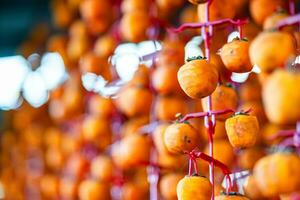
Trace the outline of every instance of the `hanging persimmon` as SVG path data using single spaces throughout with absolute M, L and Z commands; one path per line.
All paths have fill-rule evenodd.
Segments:
M 159 155 L 160 154 L 168 153 L 168 151 L 164 143 L 164 139 L 165 131 L 169 125 L 168 123 L 164 123 L 159 125 L 158 125 L 153 132 L 152 137 L 155 147 Z
M 249 42 L 245 39 L 234 39 L 234 40 L 226 44 L 220 49 L 219 53 L 224 64 L 227 69 L 232 72 L 240 73 L 247 72 L 251 71 L 252 67 L 249 56 Z
M 157 118 L 158 119 L 162 121 L 175 120 L 176 116 L 176 114 L 180 113 L 184 115 L 185 114 L 186 114 L 188 110 L 188 106 L 186 102 L 183 98 L 174 96 L 160 96 L 156 99 L 154 111 Z
M 237 159 L 238 164 L 240 168 L 245 170 L 249 170 L 253 169 L 254 166 L 257 161 L 264 156 L 265 156 L 265 153 L 263 149 L 259 147 L 253 146 L 255 147 L 244 149 L 243 150 L 239 152 Z
M 196 129 L 186 122 L 181 123 L 177 122 L 176 123 L 169 125 L 165 131 L 164 140 L 166 147 L 170 153 L 176 154 L 183 153 L 186 151 L 191 151 L 196 148 L 199 144 L 200 135 L 199 134 L 196 130 Z
M 109 185 L 105 183 L 87 179 L 81 182 L 78 189 L 78 195 L 80 200 L 107 200 L 111 199 Z
M 259 188 L 264 196 L 269 197 L 274 197 L 286 193 L 290 193 L 295 191 L 299 189 L 300 181 L 300 160 L 299 156 L 292 153 L 284 152 L 279 152 L 267 156 L 260 159 L 256 164 L 254 168 L 254 177 Z
M 178 200 L 192 200 L 190 199 L 197 200 L 211 200 L 212 188 L 210 181 L 205 177 L 195 175 L 193 176 L 186 176 L 182 179 L 179 182 L 177 186 L 177 196 Z
M 293 57 L 295 53 L 295 46 L 293 37 L 289 34 L 284 32 L 266 32 L 266 31 L 259 34 L 252 42 L 249 49 L 250 60 L 253 65 L 258 65 L 262 72 L 271 72 L 277 68 L 281 66 L 285 66 L 289 58 Z
M 256 24 L 261 25 L 263 25 L 265 19 L 278 9 L 285 6 L 285 4 L 286 4 L 284 0 L 275 0 L 271 1 L 267 0 L 251 0 L 249 6 L 251 15 Z
M 44 198 L 54 199 L 58 197 L 59 193 L 59 180 L 57 176 L 48 174 L 49 175 L 44 175 L 41 177 L 40 184 L 41 192 Z
M 266 82 L 263 86 L 263 101 L 266 114 L 271 123 L 286 125 L 296 123 L 300 118 L 300 93 L 295 91 L 298 91 L 298 86 L 300 83 L 300 74 L 291 72 L 284 70 L 278 70 L 272 73 Z
M 120 23 L 120 30 L 122 35 L 125 40 L 132 42 L 140 42 L 147 39 L 147 30 L 150 25 L 150 20 L 148 12 L 140 10 L 134 10 L 136 11 L 125 13 L 123 16 Z M 135 22 L 139 21 L 139 23 Z
M 258 136 L 259 130 L 259 126 L 257 118 L 255 116 L 251 116 L 247 114 L 243 113 L 238 113 L 233 116 L 229 118 L 225 121 L 225 126 L 227 134 L 227 135 L 232 146 L 236 148 L 244 148 L 253 146 L 256 142 Z
M 184 177 L 184 175 L 180 173 L 168 173 L 170 174 L 163 175 L 160 180 L 159 186 L 162 197 L 166 200 L 173 200 L 177 199 L 177 190 L 176 192 L 178 182 Z
M 221 110 L 230 109 L 235 110 L 237 109 L 238 101 L 238 95 L 236 91 L 232 86 L 228 85 L 225 85 L 221 84 L 223 85 L 218 85 L 212 94 L 211 93 L 212 110 Z M 201 99 L 202 103 L 203 110 L 207 112 L 209 109 L 208 104 L 209 100 L 208 97 Z M 231 115 L 230 113 L 228 114 L 224 114 L 216 116 L 216 118 L 220 120 L 224 120 Z
M 289 16 L 287 12 L 283 11 L 280 11 L 276 12 L 266 18 L 263 24 L 263 29 L 266 30 L 276 30 L 278 22 L 288 17 Z M 287 28 L 286 26 L 285 29 Z
M 93 178 L 94 178 L 100 181 L 108 182 L 112 180 L 114 173 L 113 175 L 114 165 L 112 160 L 110 157 L 102 155 L 95 157 L 92 161 L 90 167 L 90 172 Z
M 132 12 L 138 10 L 146 11 L 146 13 L 149 9 L 151 1 L 149 0 L 139 1 L 141 0 L 124 0 L 121 5 L 121 11 L 124 13 Z
M 88 110 L 90 114 L 106 119 L 110 119 L 116 111 L 116 109 L 112 99 L 103 97 L 99 95 L 94 95 L 89 99 L 88 106 Z
M 142 115 L 149 114 L 151 106 L 152 100 L 152 93 L 146 88 L 138 86 L 124 86 L 119 92 L 117 96 L 116 103 L 117 108 L 123 113 L 129 117 L 132 117 Z
M 217 86 L 218 80 L 218 72 L 215 66 L 207 61 L 208 60 L 201 59 L 197 59 L 189 62 L 188 62 L 179 69 L 178 74 L 177 73 L 179 83 L 181 87 L 188 96 L 195 99 L 199 99 L 208 96 L 213 93 Z
M 112 153 L 112 157 L 115 164 L 119 167 L 123 169 L 129 169 L 133 167 L 136 167 L 144 163 L 147 163 L 149 160 L 151 144 L 149 139 L 146 135 L 134 134 L 135 135 L 130 135 L 124 138 L 119 142 L 113 145 Z
M 94 53 L 99 56 L 101 57 L 105 57 L 106 58 L 112 55 L 114 51 L 117 46 L 117 42 L 115 38 L 112 36 L 108 34 L 103 36 L 102 36 L 98 38 L 95 42 L 94 47 Z
M 249 175 L 246 179 L 243 185 L 244 192 L 247 197 L 251 199 L 264 199 L 264 197 L 261 192 L 259 188 L 258 189 L 256 181 L 253 175 Z

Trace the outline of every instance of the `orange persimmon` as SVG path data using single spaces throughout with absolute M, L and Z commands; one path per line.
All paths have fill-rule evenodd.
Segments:
M 196 129 L 189 124 L 185 122 L 181 123 L 177 122 L 176 123 L 169 125 L 165 131 L 164 140 L 166 147 L 170 153 L 178 154 L 179 153 L 183 153 L 186 151 L 191 151 L 196 148 L 199 144 L 200 136 Z
M 276 30 L 278 22 L 288 17 L 289 16 L 288 13 L 284 12 L 276 12 L 266 18 L 263 24 L 263 29 L 266 30 L 274 30 L 274 29 Z
M 154 111 L 157 118 L 162 121 L 173 120 L 177 119 L 175 115 L 179 113 L 183 114 L 183 115 L 187 113 L 188 107 L 188 106 L 186 102 L 183 98 L 174 96 L 159 96 L 156 101 Z
M 184 178 L 180 180 L 177 186 L 177 194 L 178 200 L 192 200 L 190 199 L 197 200 L 209 200 L 211 199 L 212 187 L 210 182 L 207 178 L 199 176 L 185 176 Z
M 152 100 L 152 93 L 146 88 L 135 86 L 124 86 L 118 94 L 116 101 L 116 105 L 119 110 L 123 113 L 129 117 L 133 117 L 135 116 L 149 114 L 151 106 Z
M 300 74 L 282 70 L 278 70 L 272 73 L 266 82 L 263 86 L 263 101 L 266 114 L 271 123 L 286 125 L 296 123 L 300 118 L 300 92 L 296 92 L 300 89 L 298 87 L 300 83 Z
M 235 15 L 236 14 L 235 5 L 232 1 L 226 0 L 215 0 L 211 2 L 209 9 L 209 20 L 212 21 L 219 20 L 225 18 L 233 18 Z M 200 22 L 205 22 L 205 18 L 206 12 L 205 13 L 206 5 L 207 4 L 199 4 L 198 7 L 198 16 L 200 20 Z
M 257 186 L 256 180 L 255 179 L 253 175 L 251 175 L 247 177 L 244 183 L 243 188 L 246 196 L 251 199 L 264 199 L 262 194 L 258 187 Z
M 100 181 L 108 182 L 112 180 L 114 167 L 112 159 L 110 157 L 102 155 L 95 157 L 92 161 L 90 167 L 90 172 L 93 178 L 95 178 Z
M 121 200 L 136 200 L 147 199 L 147 191 L 146 191 L 139 185 L 135 183 L 130 182 L 126 182 L 122 187 L 121 196 Z
M 114 51 L 117 46 L 117 42 L 115 38 L 113 38 L 113 36 L 107 34 L 107 35 L 102 36 L 97 39 L 94 45 L 94 50 L 95 54 L 101 57 L 105 57 L 106 58 L 112 55 Z
M 112 99 L 103 97 L 99 95 L 93 95 L 89 100 L 88 105 L 88 109 L 90 114 L 106 119 L 110 119 L 116 111 L 116 109 Z
M 102 182 L 98 182 L 94 180 L 88 179 L 81 182 L 78 189 L 78 195 L 80 200 L 107 200 L 111 199 L 110 194 L 110 189 L 108 184 Z
M 169 125 L 170 124 L 165 123 L 157 126 L 153 132 L 152 136 L 155 147 L 159 155 L 160 154 L 168 153 L 168 151 L 164 143 L 164 139 L 165 131 Z
M 258 136 L 259 130 L 259 126 L 258 121 L 256 117 L 241 113 L 242 114 L 236 114 L 225 121 L 225 126 L 227 134 L 227 135 L 232 146 L 236 148 L 244 148 L 253 146 L 256 142 Z
M 122 125 L 120 132 L 123 137 L 125 137 L 133 134 L 137 134 L 139 133 L 139 129 L 143 126 L 149 123 L 149 117 L 147 116 L 140 116 L 132 118 L 131 118 Z
M 150 0 L 146 0 L 142 1 L 138 0 L 124 0 L 121 5 L 121 9 L 123 13 L 133 12 L 137 10 L 148 11 L 150 6 Z
M 264 25 L 263 24 L 266 18 L 276 11 L 276 9 L 278 9 L 285 6 L 285 1 L 283 0 L 271 0 L 273 1 L 265 0 L 251 0 L 250 3 L 249 7 L 250 9 L 250 13 L 252 17 L 256 24 L 260 25 Z
M 213 93 L 217 86 L 218 80 L 218 72 L 215 66 L 207 61 L 207 60 L 202 59 L 200 60 L 193 60 L 187 63 L 180 68 L 177 74 L 178 80 L 181 87 L 188 96 L 195 99 L 199 99 L 208 96 Z
M 220 50 L 220 55 L 223 62 L 225 66 L 229 71 L 239 73 L 247 72 L 251 71 L 252 67 L 250 60 L 248 50 L 249 52 L 249 43 L 247 40 L 241 39 L 236 39 L 224 45 L 223 46 Z
M 139 42 L 147 39 L 147 30 L 150 24 L 150 20 L 148 12 L 140 10 L 134 10 L 136 11 L 125 13 L 123 16 L 120 23 L 120 28 L 123 38 L 131 42 Z M 139 21 L 139 23 L 135 22 Z
M 260 159 L 256 164 L 254 168 L 254 177 L 256 181 L 257 185 L 261 191 L 264 196 L 268 197 L 272 197 L 277 196 L 281 194 L 294 192 L 299 189 L 300 183 L 300 159 L 298 155 L 292 153 L 284 152 L 279 152 L 267 156 Z
M 159 186 L 162 197 L 166 200 L 177 200 L 177 194 L 176 190 L 178 182 L 184 177 L 184 175 L 179 173 L 169 173 L 169 174 L 162 176 L 160 180 Z
M 136 167 L 144 163 L 149 161 L 150 152 L 151 144 L 149 139 L 146 135 L 134 134 L 135 135 L 130 135 L 124 138 L 113 146 L 112 155 L 114 163 L 119 167 L 123 169 L 128 169 L 132 167 Z
M 235 110 L 237 108 L 238 102 L 238 97 L 237 93 L 233 87 L 225 85 L 218 85 L 215 90 L 211 95 L 212 106 L 212 110 L 217 110 L 215 111 L 229 109 Z M 201 99 L 202 103 L 202 106 L 204 111 L 208 111 L 209 110 L 208 105 L 208 101 L 209 101 L 208 97 Z M 224 120 L 232 114 L 228 113 L 230 114 L 224 114 L 216 116 L 216 118 L 220 120 Z
M 158 93 L 163 94 L 177 94 L 181 92 L 182 91 L 180 87 L 179 83 L 177 79 L 177 73 L 179 68 L 175 65 L 168 65 L 166 66 L 162 66 L 155 69 L 152 75 L 152 83 L 154 88 Z
M 235 157 L 234 152 L 232 147 L 228 141 L 227 139 L 217 139 L 219 140 L 215 140 L 213 144 L 214 152 L 214 157 L 215 159 L 220 161 L 225 164 L 225 165 L 230 166 L 232 165 Z M 208 154 L 209 154 L 209 145 L 207 145 L 204 150 L 205 153 Z
M 58 197 L 59 193 L 59 178 L 54 175 L 47 174 L 42 176 L 40 182 L 40 187 L 42 195 L 48 199 L 54 199 Z
M 262 148 L 258 147 L 253 147 L 251 148 L 243 149 L 243 150 L 239 152 L 237 159 L 238 164 L 241 169 L 247 170 L 251 170 L 254 166 L 257 161 L 265 155 L 265 153 Z
M 293 37 L 289 34 L 285 32 L 262 32 L 253 40 L 250 46 L 249 51 L 250 59 L 252 64 L 258 65 L 263 72 L 270 72 L 279 67 L 285 65 L 289 58 L 293 57 L 295 53 L 295 45 Z

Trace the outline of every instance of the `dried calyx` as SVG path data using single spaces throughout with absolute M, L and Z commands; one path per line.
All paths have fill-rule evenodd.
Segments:
M 198 56 L 194 56 L 192 57 L 188 57 L 186 61 L 189 62 L 195 60 L 206 60 L 207 58 L 206 57 Z
M 243 196 L 243 195 L 237 192 L 231 191 L 233 192 L 229 192 L 223 191 L 219 194 L 223 195 L 232 196 Z

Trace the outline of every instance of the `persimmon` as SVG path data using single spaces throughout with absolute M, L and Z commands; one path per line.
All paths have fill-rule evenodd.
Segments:
M 241 113 L 242 114 L 237 114 L 229 118 L 225 121 L 225 126 L 228 137 L 230 142 L 233 147 L 238 148 L 244 148 L 253 146 L 256 142 L 258 136 L 259 130 L 259 126 L 258 121 L 256 117 Z
M 158 67 L 170 66 L 174 66 L 176 67 L 181 65 L 184 64 L 185 50 L 184 52 L 185 44 L 182 40 L 181 40 L 178 38 L 168 38 L 164 40 L 162 44 L 162 49 L 159 54 L 157 59 L 156 63 Z
M 264 156 L 265 156 L 265 153 L 262 148 L 258 147 L 253 147 L 251 148 L 244 149 L 240 152 L 239 152 L 237 160 L 238 162 L 239 167 L 242 169 L 248 170 L 253 169 L 254 166 L 257 161 Z
M 187 176 L 180 180 L 177 186 L 177 194 L 178 200 L 191 200 L 189 199 L 198 200 L 210 200 L 211 198 L 212 188 L 211 184 L 207 178 L 199 176 L 195 175 L 197 176 Z
M 251 43 L 254 38 L 260 33 L 261 29 L 258 25 L 251 21 L 252 22 L 246 23 L 248 24 L 243 25 L 242 29 L 244 37 L 248 39 L 250 43 Z
M 152 82 L 153 86 L 157 92 L 164 95 L 169 94 L 180 94 L 181 90 L 179 83 L 177 79 L 177 73 L 179 68 L 177 66 L 173 65 L 168 65 L 166 66 L 162 66 L 155 69 L 152 75 Z
M 161 96 L 157 98 L 155 105 L 154 111 L 157 118 L 162 121 L 173 120 L 177 117 L 175 115 L 179 113 L 183 114 L 183 115 L 187 113 L 188 107 L 188 106 L 185 100 L 182 98 L 174 96 Z
M 215 159 L 220 161 L 226 165 L 229 166 L 231 166 L 233 162 L 235 157 L 233 149 L 231 145 L 230 144 L 227 139 L 217 139 L 219 140 L 215 140 L 213 144 L 214 152 L 214 157 Z M 209 147 L 207 144 L 204 150 L 204 152 L 207 154 L 209 154 Z
M 253 175 L 251 175 L 247 177 L 244 183 L 243 188 L 246 196 L 251 199 L 263 199 L 263 196 L 260 190 L 257 186 L 256 180 L 255 179 Z
M 62 150 L 57 147 L 48 147 L 45 153 L 45 163 L 50 169 L 58 171 L 62 168 L 65 160 L 65 158 L 63 154 Z
M 154 144 L 156 149 L 159 154 L 168 153 L 168 151 L 164 143 L 164 139 L 165 131 L 169 125 L 168 123 L 165 123 L 158 125 L 153 132 L 152 136 Z
M 184 177 L 184 175 L 179 173 L 169 173 L 171 174 L 167 174 L 161 177 L 159 185 L 160 191 L 162 195 L 163 198 L 167 200 L 176 200 L 177 198 L 177 190 L 176 192 L 178 182 Z
M 109 186 L 105 183 L 87 179 L 81 182 L 78 189 L 78 195 L 80 200 L 107 200 L 111 199 L 110 194 L 110 190 Z
M 237 107 L 238 101 L 238 97 L 237 93 L 233 87 L 224 85 L 218 85 L 214 91 L 211 95 L 212 106 L 212 110 L 221 110 L 230 109 L 235 110 Z M 208 105 L 208 101 L 209 101 L 208 97 L 201 99 L 202 103 L 202 106 L 204 111 L 208 111 L 209 110 Z M 217 116 L 215 117 L 220 120 L 225 120 L 230 114 L 225 114 Z
M 263 101 L 266 114 L 270 122 L 285 125 L 297 123 L 295 122 L 300 119 L 300 95 L 297 91 L 298 91 L 297 85 L 298 86 L 300 82 L 300 75 L 297 73 L 290 72 L 283 70 L 278 70 L 272 73 L 266 82 L 263 86 Z
M 51 4 L 52 10 L 52 14 L 53 21 L 56 27 L 61 28 L 65 28 L 69 26 L 72 21 L 74 17 L 74 12 L 68 7 L 67 3 L 63 1 L 55 0 L 56 1 L 52 1 L 52 6 Z
M 85 140 L 88 141 L 98 140 L 102 138 L 101 137 L 111 133 L 109 121 L 108 121 L 104 119 L 92 116 L 89 116 L 85 118 L 82 125 L 82 135 Z
M 259 188 L 264 196 L 269 197 L 279 196 L 279 194 L 290 193 L 299 189 L 300 181 L 300 158 L 296 155 L 292 153 L 279 152 L 267 156 L 260 159 L 256 164 L 254 168 L 254 177 Z
M 97 39 L 94 45 L 94 51 L 96 55 L 107 58 L 108 57 L 112 55 L 114 51 L 117 46 L 117 42 L 115 38 L 114 38 L 110 35 L 107 34 L 107 35 L 102 36 Z
M 261 92 L 262 88 L 256 77 L 255 80 L 251 81 L 247 81 L 240 86 L 239 89 L 239 95 L 240 99 L 244 102 L 256 101 L 260 101 L 261 99 Z
M 100 34 L 107 30 L 110 24 L 113 17 L 112 14 L 111 9 L 112 11 L 112 6 L 110 2 L 105 0 L 105 1 L 90 0 L 86 0 L 81 3 L 80 8 L 80 13 L 82 17 L 86 22 L 89 28 L 91 28 L 93 34 Z M 97 29 L 94 28 L 96 27 Z
M 141 1 L 137 0 L 125 0 L 122 2 L 121 9 L 123 13 L 125 13 L 132 12 L 138 10 L 146 11 L 146 13 L 149 9 L 150 5 L 150 0 Z
M 169 12 L 177 8 L 178 8 L 184 4 L 184 0 L 156 0 L 156 3 L 157 7 L 163 11 L 168 12 L 169 10 Z
M 41 191 L 43 196 L 50 199 L 54 199 L 58 197 L 59 191 L 59 178 L 54 175 L 49 175 L 51 174 L 42 176 L 40 183 Z
M 112 160 L 110 157 L 102 155 L 95 157 L 92 161 L 90 167 L 90 172 L 92 176 L 93 177 L 100 181 L 108 182 L 112 180 L 113 175 L 114 165 Z
M 93 114 L 92 115 L 107 119 L 110 119 L 116 111 L 116 109 L 112 99 L 110 98 L 106 98 L 99 95 L 94 95 L 89 99 L 88 106 L 89 113 Z
M 219 20 L 225 18 L 233 18 L 235 15 L 235 7 L 234 3 L 231 2 L 233 1 L 226 1 L 214 0 L 216 1 L 212 1 L 209 8 L 209 20 L 212 21 Z M 200 20 L 200 22 L 205 22 L 205 13 L 206 5 L 204 4 L 199 4 L 198 7 L 198 16 Z
M 274 30 L 274 29 L 276 30 L 278 22 L 288 17 L 289 16 L 288 13 L 284 12 L 276 12 L 266 18 L 263 24 L 263 29 L 266 30 Z
M 70 178 L 62 178 L 59 182 L 59 195 L 63 198 L 69 199 L 73 199 L 77 198 L 77 195 L 78 185 L 77 181 Z
M 206 0 L 188 0 L 189 2 L 196 5 L 200 4 L 205 3 L 208 1 Z
M 205 60 L 201 59 L 203 60 L 194 60 L 187 63 L 180 68 L 177 75 L 179 83 L 184 92 L 190 97 L 195 99 L 199 99 L 208 96 L 213 93 L 217 86 L 218 80 L 218 73 L 214 65 Z
M 256 24 L 260 25 L 264 25 L 263 24 L 266 18 L 276 11 L 276 9 L 281 8 L 279 7 L 284 7 L 285 3 L 285 1 L 283 0 L 275 0 L 270 2 L 269 0 L 251 0 L 250 3 L 249 7 L 250 9 L 250 13 L 252 17 Z
M 136 11 L 125 13 L 122 18 L 120 24 L 120 30 L 124 39 L 131 42 L 139 42 L 147 39 L 147 30 L 150 24 L 150 19 L 147 11 L 137 10 Z M 137 24 L 136 21 L 140 21 Z
M 284 194 L 280 195 L 280 200 L 289 200 L 298 199 L 300 196 L 300 191 L 295 191 L 297 192 L 293 192 L 289 194 Z
M 199 144 L 200 135 L 199 134 L 190 124 L 186 123 L 182 123 L 176 122 L 176 123 L 169 125 L 165 131 L 164 140 L 165 145 L 169 152 L 174 154 L 183 153 L 186 151 L 191 151 L 196 148 Z
M 130 182 L 126 182 L 122 187 L 121 194 L 121 200 L 135 200 L 146 199 L 147 197 L 147 192 L 139 185 L 135 183 Z
M 250 46 L 249 51 L 250 59 L 252 64 L 258 65 L 263 72 L 270 72 L 279 67 L 284 66 L 288 59 L 292 57 L 295 53 L 295 46 L 293 38 L 290 34 L 283 32 L 262 32 L 253 40 Z
M 168 152 L 159 152 L 157 160 L 158 164 L 164 168 L 170 170 L 182 170 L 182 166 L 180 165 L 177 164 L 179 163 L 186 163 L 187 161 L 186 155 L 182 154 L 175 155 Z
M 147 116 L 139 116 L 137 117 L 131 118 L 123 124 L 120 131 L 122 136 L 125 137 L 133 134 L 137 134 L 139 133 L 139 129 L 143 126 L 148 124 L 149 122 L 149 117 Z
M 78 153 L 73 153 L 68 159 L 64 168 L 64 171 L 67 176 L 71 177 L 75 177 L 79 179 L 84 177 L 86 171 L 88 168 L 88 162 L 84 156 Z
M 141 164 L 149 161 L 150 151 L 150 142 L 148 137 L 144 135 L 134 134 L 135 135 L 130 135 L 124 138 L 118 143 L 113 146 L 112 155 L 114 163 L 119 167 L 123 169 L 128 169 L 132 167 L 135 167 Z
M 119 110 L 129 117 L 133 117 L 135 116 L 148 114 L 150 111 L 152 100 L 152 93 L 146 88 L 135 86 L 131 86 L 127 87 L 123 87 L 119 93 L 118 94 L 116 101 L 116 105 Z
M 100 75 L 103 70 L 103 66 L 107 61 L 104 59 L 98 56 L 97 56 L 93 53 L 88 53 L 81 57 L 80 62 L 80 70 L 82 74 L 88 73 L 93 73 L 99 75 Z
M 241 39 L 236 39 L 224 45 L 220 50 L 220 55 L 223 62 L 225 66 L 229 71 L 239 73 L 247 72 L 251 71 L 252 67 L 250 60 L 248 50 L 249 52 L 249 43 L 247 40 Z
M 222 194 L 215 197 L 216 200 L 248 200 L 250 199 L 238 193 L 234 192 L 227 194 Z
M 74 62 L 75 61 L 79 60 L 79 58 L 87 52 L 89 48 L 90 42 L 88 38 L 86 37 L 78 37 L 74 38 L 70 38 L 70 39 L 67 46 L 67 55 L 70 59 L 70 60 Z

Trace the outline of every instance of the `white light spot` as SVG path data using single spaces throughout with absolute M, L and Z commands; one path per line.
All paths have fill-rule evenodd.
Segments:
M 203 40 L 202 36 L 198 36 L 194 37 L 186 44 L 185 49 L 185 60 L 186 60 L 191 57 L 202 56 L 202 57 L 204 56 L 203 52 L 200 47 L 201 43 L 202 45 Z
M 29 69 L 27 61 L 21 56 L 12 56 L 10 57 L 4 57 L 0 58 L 0 109 L 7 110 L 13 109 L 18 105 L 21 88 L 24 80 L 29 71 Z
M 34 107 L 39 107 L 45 103 L 48 99 L 49 96 L 46 85 L 40 73 L 36 71 L 32 72 L 26 77 L 26 78 L 23 85 L 23 95 L 26 100 Z
M 237 31 L 233 31 L 235 32 L 231 32 L 228 36 L 227 41 L 228 43 L 233 41 L 234 39 L 239 38 L 240 38 L 240 33 Z
M 48 90 L 51 90 L 55 88 L 59 85 L 66 80 L 67 75 L 65 69 L 64 63 L 62 57 L 57 53 L 46 53 L 43 57 L 41 61 L 41 65 L 38 69 L 45 83 Z

